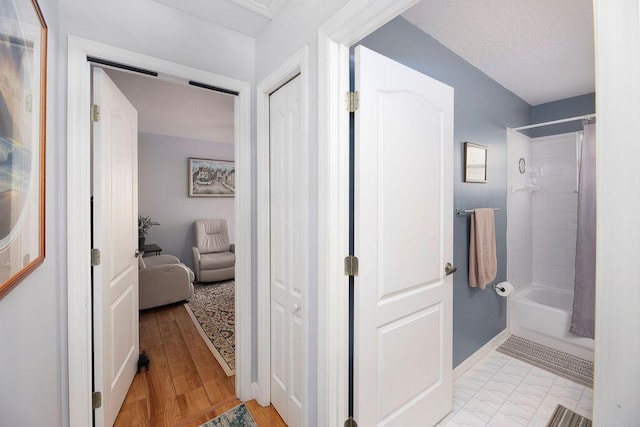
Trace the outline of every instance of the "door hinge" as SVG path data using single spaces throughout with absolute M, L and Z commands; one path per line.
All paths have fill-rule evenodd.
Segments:
M 101 392 L 93 392 L 92 395 L 92 409 L 97 409 L 101 407 L 102 405 L 102 396 Z
M 100 118 L 100 110 L 99 106 L 95 104 L 91 104 L 90 114 L 91 116 L 91 122 L 99 122 Z
M 357 422 L 351 417 L 347 419 L 344 424 L 344 427 L 357 427 Z
M 345 98 L 345 105 L 348 112 L 355 112 L 359 107 L 359 93 L 357 92 L 347 92 Z
M 92 250 L 91 248 L 91 264 L 92 266 L 96 266 L 100 265 L 101 259 L 101 254 L 99 249 L 97 249 L 93 248 Z
M 358 274 L 358 258 L 354 256 L 347 256 L 344 260 L 344 271 L 346 276 L 357 276 Z

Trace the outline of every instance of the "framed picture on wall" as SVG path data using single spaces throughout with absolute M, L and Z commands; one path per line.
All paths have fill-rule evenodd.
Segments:
M 475 144 L 465 141 L 464 146 L 465 170 L 464 181 L 471 183 L 487 183 L 487 147 Z
M 45 152 L 47 27 L 37 0 L 13 0 L 0 3 L 0 299 L 8 293 L 44 261 L 45 254 Z
M 189 158 L 189 197 L 233 197 L 235 193 L 235 167 L 233 161 L 216 160 L 212 159 Z

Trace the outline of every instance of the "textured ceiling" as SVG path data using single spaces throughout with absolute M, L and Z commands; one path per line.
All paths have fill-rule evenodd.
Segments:
M 403 14 L 405 18 L 457 54 L 530 104 L 534 105 L 588 93 L 595 92 L 595 78 L 592 0 L 424 0 Z
M 164 81 L 160 79 L 111 69 L 106 69 L 107 73 L 114 82 L 136 109 L 138 113 L 138 130 L 142 132 L 224 143 L 233 143 L 234 131 L 234 96 L 196 87 Z

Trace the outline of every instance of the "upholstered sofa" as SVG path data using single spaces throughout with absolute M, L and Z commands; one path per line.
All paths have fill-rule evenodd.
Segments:
M 187 301 L 192 298 L 194 290 L 193 286 L 194 274 L 187 266 L 181 263 L 177 257 L 170 255 L 160 255 L 148 257 L 139 257 L 139 310 L 165 305 L 181 301 Z
M 193 249 L 195 276 L 199 282 L 212 282 L 233 279 L 235 275 L 235 246 L 230 244 L 227 221 L 224 219 L 204 219 L 195 221 L 194 228 L 196 245 Z

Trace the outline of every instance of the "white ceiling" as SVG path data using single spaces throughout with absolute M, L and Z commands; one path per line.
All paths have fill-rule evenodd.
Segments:
M 594 92 L 595 87 L 594 43 L 592 0 L 425 0 L 403 14 L 405 18 L 509 90 L 530 104 L 534 105 Z
M 287 0 L 155 0 L 161 3 L 171 7 L 201 18 L 221 26 L 255 38 L 270 21 Z
M 166 81 L 156 78 L 110 69 L 106 69 L 107 73 L 118 87 L 132 104 L 138 112 L 138 127 L 140 132 L 150 133 L 215 142 L 232 144 L 234 139 L 234 96 L 196 87 Z

